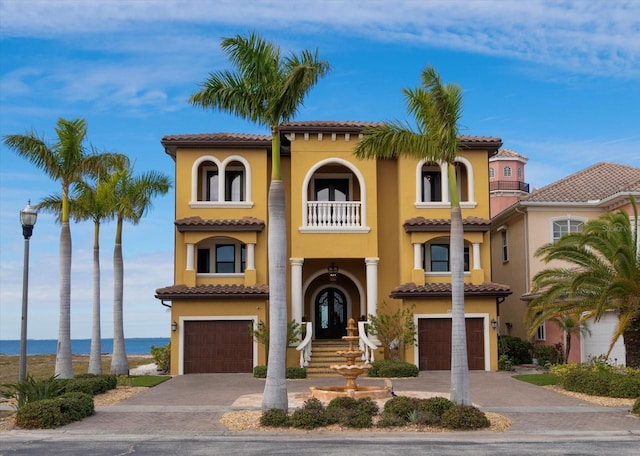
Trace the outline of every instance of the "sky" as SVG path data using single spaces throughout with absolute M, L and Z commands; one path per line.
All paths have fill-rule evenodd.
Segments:
M 220 48 L 221 38 L 255 32 L 281 46 L 284 53 L 316 48 L 333 69 L 310 93 L 294 120 L 343 120 L 374 121 L 409 120 L 401 89 L 419 86 L 421 71 L 428 65 L 435 66 L 444 82 L 456 82 L 464 91 L 461 134 L 500 137 L 505 147 L 528 157 L 524 179 L 534 187 L 541 187 L 603 160 L 640 167 L 640 1 L 600 1 L 400 0 L 388 1 L 254 0 L 90 0 L 0 0 L 0 136 L 35 132 L 53 145 L 57 119 L 85 118 L 88 125 L 88 144 L 100 151 L 123 152 L 130 157 L 138 173 L 155 170 L 174 178 L 174 164 L 159 142 L 164 135 L 213 132 L 270 133 L 263 128 L 226 114 L 209 111 L 189 105 L 188 99 L 211 72 L 230 68 Z M 156 289 L 173 284 L 174 190 L 154 200 L 153 208 L 139 224 L 124 226 L 123 245 L 125 274 L 124 313 L 125 337 L 169 337 L 171 313 L 153 296 Z M 0 339 L 20 339 L 24 241 L 18 215 L 29 199 L 34 204 L 61 188 L 32 164 L 0 144 Z M 51 214 L 40 213 L 30 241 L 28 339 L 57 339 L 59 302 L 58 247 L 60 228 Z M 73 249 L 71 319 L 71 338 L 91 338 L 93 224 L 71 223 Z M 102 337 L 112 337 L 113 261 L 114 222 L 101 227 L 102 309 Z

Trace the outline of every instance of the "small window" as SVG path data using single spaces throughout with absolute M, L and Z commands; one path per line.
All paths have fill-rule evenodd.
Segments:
M 244 273 L 245 269 L 246 253 L 245 245 L 238 243 L 220 243 L 211 248 L 198 248 L 197 253 L 197 273 L 204 274 L 208 274 L 212 273 L 219 274 L 233 274 Z M 211 265 L 216 265 L 213 270 Z
M 523 174 L 522 169 L 523 168 L 519 167 L 518 166 L 517 173 L 518 178 L 522 178 Z
M 489 176 L 490 178 L 494 178 L 495 172 L 493 167 L 490 167 L 489 170 Z
M 507 231 L 502 229 L 501 233 L 501 237 L 502 257 L 502 261 L 505 262 L 509 262 L 508 241 Z
M 578 220 L 564 219 L 566 220 L 559 220 L 553 221 L 553 227 L 552 242 L 555 243 L 563 236 L 570 233 L 580 232 L 582 230 L 583 222 Z
M 450 248 L 449 244 L 428 244 L 424 247 L 423 256 L 423 269 L 428 272 L 450 272 Z M 464 248 L 464 271 L 468 273 L 470 264 L 469 249 L 466 245 Z
M 511 167 L 509 166 L 505 166 L 503 170 L 503 175 L 506 177 L 511 177 L 512 173 Z
M 544 323 L 539 326 L 538 327 L 536 331 L 536 340 L 541 341 L 545 341 L 546 339 L 545 323 Z

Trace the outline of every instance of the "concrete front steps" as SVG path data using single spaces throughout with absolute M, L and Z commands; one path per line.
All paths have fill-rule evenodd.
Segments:
M 343 351 L 348 349 L 348 344 L 346 341 L 337 339 L 338 340 L 314 340 L 312 343 L 312 353 L 307 370 L 307 378 L 322 377 L 342 377 L 329 367 L 332 365 L 339 365 L 346 364 L 347 360 L 342 356 L 336 354 L 337 351 Z M 355 359 L 356 364 L 363 364 L 363 360 L 359 357 Z

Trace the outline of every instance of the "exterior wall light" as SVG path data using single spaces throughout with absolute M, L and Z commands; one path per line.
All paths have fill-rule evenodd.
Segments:
M 174 319 L 171 324 L 171 328 L 172 332 L 176 332 L 178 327 L 177 323 Z
M 336 282 L 338 274 L 339 269 L 337 265 L 333 262 L 327 268 L 329 275 L 329 280 L 332 282 Z

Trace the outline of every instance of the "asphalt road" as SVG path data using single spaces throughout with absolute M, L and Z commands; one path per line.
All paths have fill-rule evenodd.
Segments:
M 638 456 L 640 446 L 640 436 L 635 434 L 624 434 L 572 436 L 567 437 L 543 435 L 538 436 L 524 435 L 520 438 L 513 436 L 507 439 L 499 439 L 489 436 L 471 436 L 452 433 L 445 436 L 418 437 L 408 434 L 383 437 L 369 435 L 365 438 L 356 434 L 338 438 L 330 435 L 316 436 L 302 435 L 295 438 L 283 435 L 263 436 L 218 436 L 114 435 L 72 435 L 40 433 L 4 434 L 0 443 L 0 455 L 23 455 L 34 456 L 51 455 L 82 456 L 86 455 L 99 456 L 133 455 L 140 456 L 185 455 L 226 455 L 291 455 L 295 454 L 331 456 L 351 456 L 358 455 L 377 456 L 398 454 L 407 455 L 489 455 L 493 456 L 508 455 L 597 455 Z

